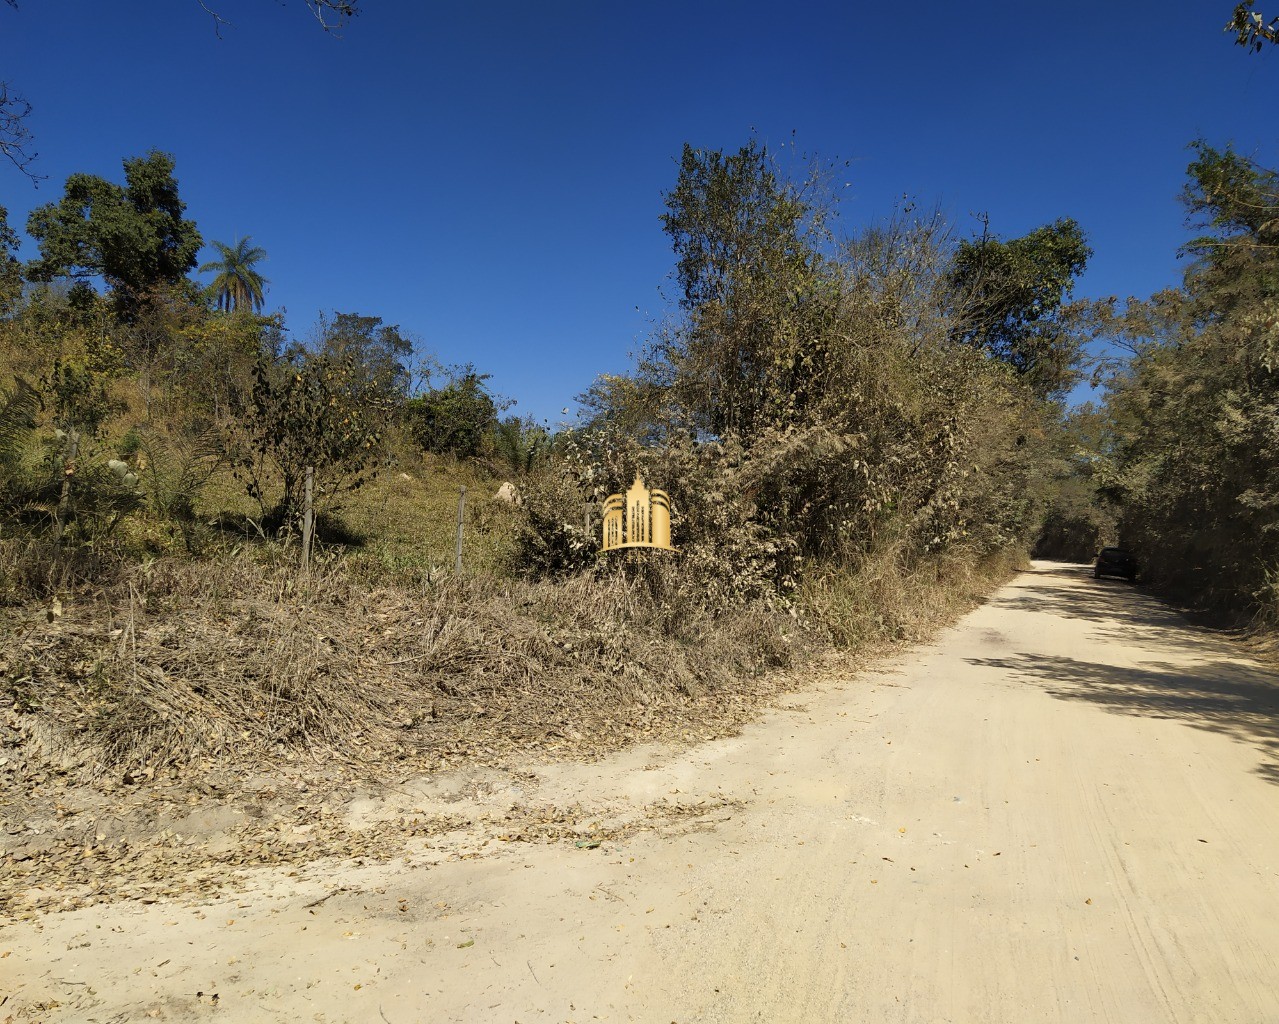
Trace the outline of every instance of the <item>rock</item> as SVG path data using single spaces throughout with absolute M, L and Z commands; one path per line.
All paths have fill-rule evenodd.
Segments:
M 521 503 L 521 498 L 513 483 L 508 481 L 502 484 L 495 495 L 495 499 L 518 507 Z

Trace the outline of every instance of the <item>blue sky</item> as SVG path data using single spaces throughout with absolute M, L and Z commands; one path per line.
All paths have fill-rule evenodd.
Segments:
M 522 412 L 555 422 L 598 372 L 622 372 L 668 303 L 672 257 L 658 220 L 683 144 L 734 149 L 751 138 L 848 161 L 841 215 L 847 231 L 885 216 L 903 195 L 944 208 L 963 233 L 977 229 L 973 214 L 987 212 L 995 232 L 1009 237 L 1067 215 L 1081 222 L 1096 253 L 1079 291 L 1086 296 L 1146 294 L 1179 280 L 1175 249 L 1187 236 L 1177 196 L 1196 136 L 1278 163 L 1274 117 L 1279 51 L 1250 56 L 1221 32 L 1234 0 L 1174 0 L 1162 4 L 1076 3 L 757 3 L 422 2 L 369 0 L 339 40 L 322 32 L 301 0 L 205 0 L 233 24 L 219 33 L 196 0 L 24 0 L 16 12 L 0 4 L 0 74 L 30 99 L 44 183 L 35 191 L 17 171 L 0 167 L 0 199 L 19 228 L 34 205 L 56 200 L 66 175 L 81 170 L 121 180 L 121 159 L 156 147 L 174 154 L 183 197 L 206 240 L 249 235 L 268 251 L 268 309 L 285 308 L 290 328 L 304 338 L 322 309 L 382 316 L 447 363 L 473 362 Z

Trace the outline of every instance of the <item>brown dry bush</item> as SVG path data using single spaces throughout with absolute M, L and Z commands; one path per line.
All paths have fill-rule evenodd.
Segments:
M 427 766 L 556 748 L 591 754 L 645 737 L 711 736 L 739 725 L 756 701 L 780 685 L 764 671 L 795 664 L 801 643 L 794 618 L 759 607 L 718 618 L 693 605 L 673 606 L 662 597 L 678 589 L 677 580 L 650 581 L 618 572 L 548 583 L 452 578 L 424 588 L 369 587 L 338 562 L 303 581 L 291 570 L 233 558 L 207 564 L 165 559 L 137 569 L 98 601 L 87 601 L 51 624 L 38 618 L 7 630 L 0 644 L 0 696 L 23 720 L 42 723 L 45 758 L 59 759 L 88 774 L 218 759 L 222 767 L 271 759 L 320 758 L 368 766 L 411 759 Z

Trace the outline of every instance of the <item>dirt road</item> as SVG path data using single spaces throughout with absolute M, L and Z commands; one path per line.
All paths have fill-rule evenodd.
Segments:
M 821 684 L 736 737 L 677 752 L 646 747 L 601 763 L 417 781 L 352 802 L 342 810 L 353 829 L 447 811 L 471 823 L 443 838 L 408 839 L 402 858 L 253 870 L 236 896 L 196 905 L 120 902 L 8 925 L 0 932 L 0 1019 L 56 1021 L 557 1022 L 1210 1022 L 1279 1022 L 1279 704 L 1276 680 L 1225 639 L 1197 629 L 1124 583 L 1093 580 L 1084 568 L 1040 563 L 931 645 L 854 679 Z M 516 802 L 570 825 L 543 842 L 510 841 L 503 824 Z

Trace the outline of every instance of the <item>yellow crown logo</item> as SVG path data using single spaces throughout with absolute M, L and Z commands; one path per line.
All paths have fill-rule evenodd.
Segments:
M 646 488 L 639 474 L 625 495 L 615 494 L 608 497 L 604 504 L 602 550 L 606 551 L 623 548 L 651 548 L 670 551 L 677 550 L 671 545 L 670 522 L 670 504 L 668 495 L 662 490 Z

